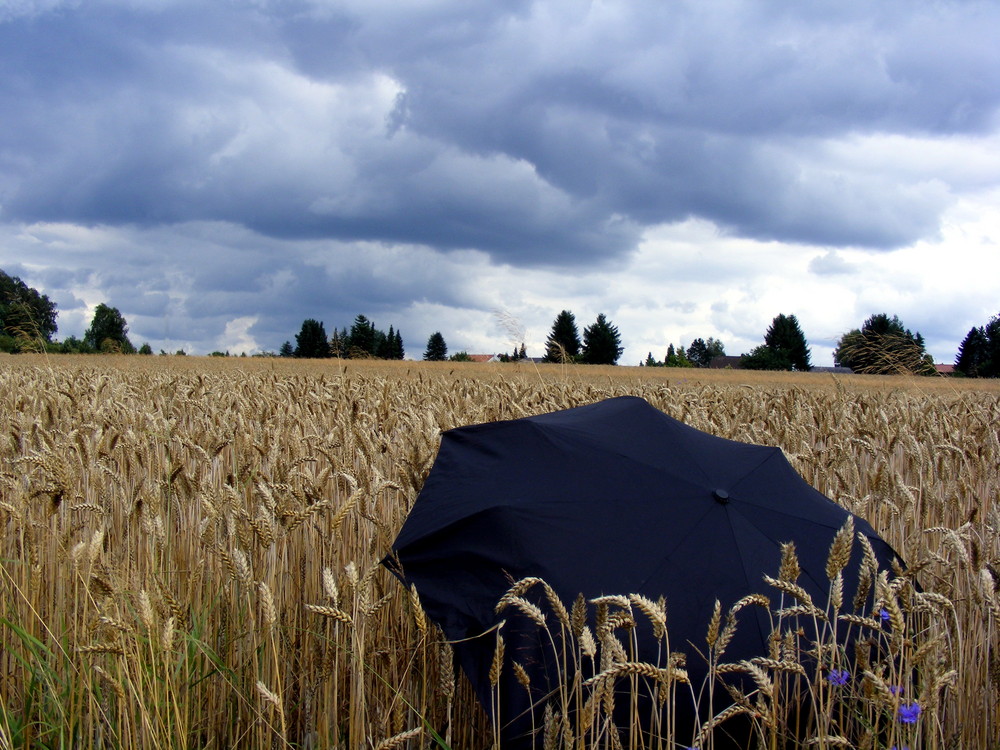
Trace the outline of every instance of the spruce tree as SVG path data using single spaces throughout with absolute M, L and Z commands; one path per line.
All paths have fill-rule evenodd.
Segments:
M 346 358 L 348 355 L 347 345 L 348 347 L 348 335 L 346 327 L 339 329 L 334 328 L 333 333 L 330 338 L 329 342 L 330 350 L 330 356 L 338 358 Z
M 546 342 L 546 349 L 543 361 L 562 363 L 575 361 L 580 354 L 581 344 L 574 314 L 567 310 L 562 310 L 556 318 Z
M 392 359 L 399 360 L 403 360 L 405 356 L 404 346 L 400 331 L 396 329 L 392 353 Z
M 673 344 L 669 344 L 667 354 L 664 360 L 663 365 L 667 367 L 691 367 L 695 364 L 686 356 L 685 349 L 681 346 L 675 348 Z
M 445 340 L 440 332 L 434 332 L 429 337 L 423 359 L 427 361 L 445 361 L 447 358 L 447 348 Z
M 973 327 L 962 341 L 955 362 L 955 369 L 968 377 L 979 377 L 983 375 L 983 369 L 989 364 L 989 341 L 983 327 Z
M 593 324 L 585 329 L 583 335 L 583 345 L 580 359 L 587 364 L 601 364 L 616 365 L 623 351 L 621 344 L 621 339 L 618 329 L 608 321 L 602 312 Z
M 701 338 L 696 338 L 687 349 L 686 354 L 687 359 L 694 367 L 708 367 L 711 361 L 716 357 L 725 355 L 725 351 L 723 343 L 716 339 L 709 337 L 707 341 Z
M 764 337 L 764 345 L 773 351 L 773 361 L 778 362 L 786 361 L 787 365 L 780 368 L 801 371 L 811 371 L 810 352 L 806 340 L 795 315 L 778 314 L 773 320 Z
M 348 356 L 356 357 L 376 356 L 376 337 L 374 325 L 362 314 L 357 315 L 348 335 L 347 346 Z
M 329 343 L 323 323 L 314 319 L 308 319 L 303 322 L 300 332 L 296 336 L 296 346 L 294 350 L 294 356 L 300 358 L 326 358 L 331 356 Z
M 987 360 L 982 369 L 983 376 L 993 378 L 1000 377 L 1000 314 L 992 318 L 988 324 L 984 327 L 984 331 L 987 341 Z
M 392 344 L 387 333 L 375 328 L 373 323 L 372 325 L 374 342 L 373 349 L 374 356 L 383 359 L 391 359 L 391 350 Z M 391 327 L 389 331 L 395 335 Z
M 687 349 L 686 353 L 688 360 L 699 367 L 706 367 L 709 361 L 707 343 L 700 337 L 693 340 Z

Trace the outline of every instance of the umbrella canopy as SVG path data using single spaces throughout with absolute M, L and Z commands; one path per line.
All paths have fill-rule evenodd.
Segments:
M 672 651 L 689 642 L 704 647 L 706 627 L 717 598 L 727 607 L 747 594 L 763 591 L 762 575 L 777 575 L 782 543 L 795 541 L 802 573 L 798 581 L 819 604 L 827 602 L 826 558 L 831 542 L 850 514 L 802 480 L 779 449 L 725 440 L 684 425 L 637 397 L 620 397 L 585 406 L 521 419 L 458 428 L 444 432 L 438 456 L 385 564 L 408 586 L 414 584 L 427 615 L 457 644 L 457 654 L 486 708 L 493 711 L 488 676 L 495 640 L 492 636 L 476 638 L 510 616 L 494 609 L 512 582 L 528 576 L 543 578 L 568 605 L 581 593 L 586 597 L 632 593 L 665 598 Z M 766 654 L 769 619 L 763 612 L 742 622 L 730 647 L 730 660 Z M 516 738 L 525 731 L 522 689 L 511 681 L 499 705 L 505 747 L 532 746 Z M 855 519 L 856 530 L 869 538 L 881 565 L 888 566 L 895 554 L 864 520 Z M 542 685 L 553 678 L 543 656 L 520 653 L 519 659 Z M 861 553 L 857 553 L 845 573 L 845 581 L 854 580 Z

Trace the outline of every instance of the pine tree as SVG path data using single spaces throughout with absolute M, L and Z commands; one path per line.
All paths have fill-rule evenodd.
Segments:
M 992 318 L 989 323 L 984 326 L 972 328 L 962 342 L 954 365 L 958 371 L 969 377 L 1000 377 L 1000 314 Z
M 811 371 L 810 352 L 806 340 L 795 315 L 778 314 L 773 320 L 764 337 L 765 346 L 772 350 L 772 360 L 777 363 L 782 363 L 781 369 L 804 371 Z
M 602 312 L 593 324 L 585 329 L 583 335 L 583 345 L 580 359 L 586 364 L 603 364 L 616 365 L 623 351 L 621 344 L 621 339 L 618 329 L 608 321 Z
M 983 328 L 987 339 L 987 354 L 988 358 L 982 369 L 983 376 L 993 378 L 1000 377 L 1000 314 L 993 317 L 989 323 Z
M 707 343 L 700 337 L 693 340 L 686 352 L 687 358 L 694 364 L 699 367 L 706 367 L 709 361 Z
M 445 340 L 440 332 L 434 332 L 429 337 L 423 359 L 427 361 L 445 361 L 447 358 L 447 348 Z
M 709 337 L 707 341 L 701 338 L 696 338 L 687 349 L 686 353 L 686 357 L 693 366 L 698 367 L 708 367 L 711 361 L 716 357 L 725 355 L 725 351 L 723 343 L 715 338 Z
M 666 367 L 691 367 L 695 365 L 687 358 L 683 346 L 675 348 L 673 344 L 670 344 L 663 364 Z
M 327 358 L 331 356 L 329 343 L 323 323 L 314 319 L 308 319 L 303 322 L 300 332 L 296 336 L 296 346 L 294 350 L 294 356 L 300 358 Z
M 375 356 L 382 359 L 391 359 L 391 352 L 394 341 L 394 332 L 391 326 L 390 331 L 393 340 L 391 340 L 389 334 L 375 328 L 372 323 L 374 343 L 373 351 Z
M 556 318 L 546 342 L 546 351 L 542 361 L 562 363 L 575 361 L 580 354 L 581 344 L 574 314 L 567 310 L 562 310 Z
M 405 356 L 404 346 L 400 331 L 398 329 L 395 333 L 395 339 L 392 352 L 392 359 L 399 360 L 403 360 Z
M 375 356 L 376 341 L 374 325 L 362 314 L 358 314 L 347 337 L 347 355 L 353 358 Z
M 982 369 L 989 363 L 989 342 L 983 327 L 973 327 L 962 341 L 955 362 L 955 369 L 969 377 L 980 377 Z
M 335 328 L 329 340 L 330 352 L 330 356 L 338 358 L 346 358 L 348 355 L 347 343 L 348 345 L 348 335 L 346 327 L 339 330 Z

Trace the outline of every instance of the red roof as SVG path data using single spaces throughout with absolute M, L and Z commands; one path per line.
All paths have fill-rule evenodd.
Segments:
M 496 355 L 492 354 L 470 354 L 469 357 L 472 361 L 477 362 L 488 362 L 492 360 Z
M 940 374 L 953 374 L 955 371 L 955 366 L 947 364 L 935 364 L 934 366 L 936 371 Z

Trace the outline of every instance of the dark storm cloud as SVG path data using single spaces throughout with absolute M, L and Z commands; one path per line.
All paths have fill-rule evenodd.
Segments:
M 411 126 L 422 133 L 443 134 L 471 150 L 504 152 L 532 162 L 544 178 L 571 195 L 598 196 L 606 207 L 648 224 L 692 215 L 704 216 L 745 236 L 826 244 L 894 247 L 933 232 L 948 197 L 942 191 L 849 171 L 837 164 L 810 164 L 823 138 L 884 131 L 909 133 L 974 132 L 984 126 L 995 110 L 999 59 L 985 15 L 997 13 L 985 8 L 966 16 L 958 6 L 910 5 L 880 19 L 859 11 L 829 18 L 797 18 L 788 11 L 762 14 L 757 5 L 704 4 L 704 11 L 672 3 L 671 10 L 622 10 L 603 19 L 562 16 L 547 30 L 560 49 L 540 48 L 532 34 L 544 21 L 515 22 L 524 40 L 520 46 L 508 37 L 492 45 L 449 50 L 450 60 L 399 60 L 403 83 L 413 79 L 406 101 Z M 489 68 L 474 61 L 500 49 L 522 64 Z M 922 57 L 929 46 L 935 63 L 929 66 Z
M 272 239 L 240 227 L 216 223 L 192 223 L 147 229 L 134 227 L 85 229 L 64 225 L 36 225 L 13 235 L 0 236 L 0 268 L 45 291 L 59 305 L 59 337 L 82 336 L 98 301 L 117 307 L 128 322 L 133 341 L 172 351 L 182 347 L 199 354 L 232 347 L 223 340 L 223 332 L 232 322 L 244 320 L 255 349 L 277 350 L 282 341 L 293 339 L 307 317 L 323 321 L 328 332 L 350 326 L 358 314 L 364 314 L 384 331 L 391 325 L 404 334 L 406 346 L 415 348 L 423 343 L 403 311 L 409 305 L 430 298 L 443 307 L 490 309 L 487 301 L 470 299 L 469 278 L 475 267 L 485 265 L 485 257 L 447 260 L 426 247 Z M 8 262 L 10 257 L 28 258 L 28 263 Z M 40 268 L 36 264 L 42 258 L 47 265 Z
M 918 173 L 870 174 L 824 151 L 826 141 L 888 132 L 917 137 L 985 133 L 993 122 L 1000 93 L 999 5 L 973 2 L 580 4 L 575 2 L 437 3 L 261 2 L 247 5 L 185 2 L 21 3 L 0 16 L 0 110 L 0 217 L 7 221 L 64 221 L 88 224 L 156 226 L 194 221 L 225 222 L 279 238 L 397 242 L 448 250 L 475 248 L 514 265 L 568 265 L 618 257 L 634 247 L 644 226 L 696 216 L 711 220 L 733 235 L 828 246 L 898 247 L 935 234 L 941 213 L 963 188 Z

